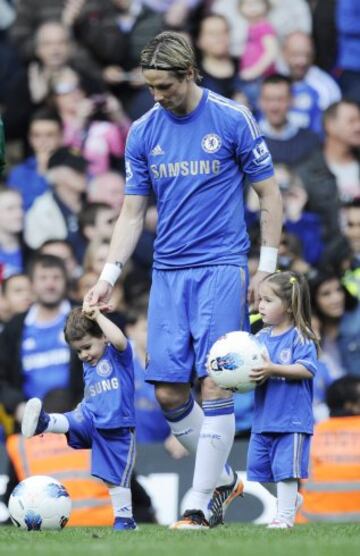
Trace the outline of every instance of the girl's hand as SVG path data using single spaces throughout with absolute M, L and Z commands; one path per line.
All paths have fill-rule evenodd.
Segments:
M 262 354 L 263 360 L 263 364 L 260 368 L 252 369 L 249 375 L 250 379 L 260 385 L 266 381 L 269 377 L 273 375 L 273 367 L 271 362 L 267 355 Z

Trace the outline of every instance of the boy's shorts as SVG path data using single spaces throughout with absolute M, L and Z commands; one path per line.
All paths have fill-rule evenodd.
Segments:
M 301 433 L 252 433 L 251 436 L 248 450 L 247 477 L 249 481 L 266 482 L 277 482 L 288 479 L 296 478 L 303 479 L 308 477 L 309 455 L 311 434 Z
M 206 365 L 207 355 L 213 343 L 221 336 L 228 332 L 236 330 L 249 330 L 247 299 L 248 275 L 247 264 L 243 266 L 218 265 L 177 270 L 154 270 L 149 303 L 148 326 L 148 363 L 145 373 L 145 380 L 151 382 L 190 383 L 194 372 L 201 378 L 207 376 Z
M 106 429 L 99 429 L 95 428 L 91 415 L 87 412 L 80 405 L 73 411 L 65 413 L 70 425 L 67 435 L 68 446 L 77 449 L 91 449 L 91 474 L 111 484 L 128 488 L 130 487 L 130 481 L 135 459 L 135 434 L 133 429 L 128 428 Z

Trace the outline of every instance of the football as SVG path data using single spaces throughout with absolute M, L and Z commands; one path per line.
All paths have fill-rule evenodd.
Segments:
M 58 481 L 51 477 L 38 475 L 30 477 L 22 481 L 15 487 L 10 496 L 8 507 L 11 519 L 15 526 L 29 531 L 34 530 L 59 530 L 65 527 L 70 515 L 71 509 L 71 500 L 65 487 Z
M 247 332 L 241 331 L 236 331 L 228 333 L 217 340 L 211 348 L 208 356 L 207 363 L 208 373 L 217 385 L 225 389 L 241 392 L 247 392 L 256 388 L 256 383 L 250 381 L 249 376 L 251 369 L 260 368 L 263 362 L 263 356 L 266 352 L 266 348 L 259 343 L 256 337 Z

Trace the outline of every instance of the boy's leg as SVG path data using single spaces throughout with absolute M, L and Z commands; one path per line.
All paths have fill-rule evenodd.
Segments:
M 69 429 L 69 422 L 65 415 L 61 414 L 54 414 L 56 413 L 49 414 L 44 411 L 42 407 L 42 401 L 38 398 L 32 398 L 26 403 L 21 426 L 22 434 L 27 438 L 47 432 L 60 433 L 67 433 Z
M 133 517 L 131 489 L 114 485 L 108 485 L 114 514 L 114 521 L 113 530 L 125 530 L 136 529 L 136 524 Z
M 108 485 L 114 512 L 114 530 L 127 530 L 136 528 L 136 524 L 133 518 L 132 503 L 130 483 L 135 460 L 135 434 L 131 429 L 100 430 L 93 428 L 92 451 L 92 462 L 91 471 L 93 475 L 101 479 Z

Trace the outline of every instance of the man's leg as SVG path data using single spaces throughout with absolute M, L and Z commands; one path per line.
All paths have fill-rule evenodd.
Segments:
M 156 386 L 156 396 L 162 408 L 165 417 L 170 427 L 171 431 L 178 440 L 191 454 L 196 455 L 201 431 L 204 424 L 204 412 L 200 406 L 193 397 L 189 385 L 185 384 L 158 383 Z M 224 465 L 217 478 L 216 486 L 226 485 L 231 483 L 235 477 L 230 466 Z
M 218 388 L 209 377 L 202 380 L 202 390 L 204 417 L 201 429 L 196 455 L 193 485 L 188 505 L 192 508 L 200 509 L 208 521 L 211 513 L 210 501 L 215 489 L 219 484 L 219 477 L 223 474 L 225 469 L 229 470 L 224 484 L 232 483 L 234 479 L 234 473 L 226 464 L 233 443 L 235 430 L 234 405 L 232 395 Z

